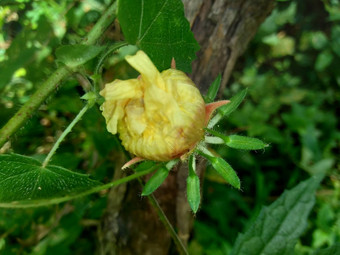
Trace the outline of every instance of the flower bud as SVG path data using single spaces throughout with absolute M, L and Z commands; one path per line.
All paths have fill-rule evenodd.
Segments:
M 142 51 L 138 51 L 136 55 L 126 57 L 127 62 L 142 75 L 136 79 L 123 80 L 115 80 L 111 83 L 106 84 L 104 89 L 99 93 L 106 99 L 101 107 L 102 113 L 106 120 L 108 131 L 114 134 L 119 133 L 122 143 L 126 150 L 139 157 L 152 160 L 161 161 L 167 161 L 182 156 L 187 153 L 203 138 L 205 122 L 205 103 L 199 91 L 191 80 L 181 71 L 174 69 L 169 69 L 160 73 L 146 54 Z

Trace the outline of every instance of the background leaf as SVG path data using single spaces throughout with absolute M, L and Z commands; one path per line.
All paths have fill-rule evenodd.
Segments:
M 199 45 L 194 38 L 190 28 L 189 22 L 185 19 L 183 5 L 180 0 L 124 0 L 119 2 L 118 16 L 125 38 L 130 44 L 134 44 L 147 53 L 157 67 L 161 71 L 170 68 L 171 59 L 174 57 L 176 61 L 176 65 L 177 69 L 187 72 L 191 72 L 191 63 L 196 57 L 195 52 L 199 50 Z
M 337 243 L 332 246 L 324 249 L 317 250 L 317 251 L 312 254 L 315 255 L 340 255 L 340 243 Z
M 294 254 L 293 250 L 297 240 L 306 228 L 308 216 L 315 203 L 315 192 L 319 185 L 321 178 L 319 177 L 313 177 L 301 183 L 291 190 L 285 192 L 271 205 L 263 208 L 258 217 L 248 231 L 238 236 L 231 254 L 236 255 L 281 254 Z
M 1 178 L 0 183 L 0 207 L 15 207 L 17 203 L 22 203 L 26 205 L 34 204 L 39 205 L 49 204 L 50 200 L 78 194 L 100 185 L 100 182 L 90 179 L 88 175 L 73 172 L 58 166 L 47 166 L 46 168 L 42 168 L 41 163 L 35 159 L 16 154 L 5 154 L 0 156 L 0 174 Z

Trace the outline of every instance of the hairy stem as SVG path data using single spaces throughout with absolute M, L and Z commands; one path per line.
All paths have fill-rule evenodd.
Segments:
M 103 35 L 105 31 L 108 27 L 114 20 L 116 18 L 117 12 L 116 13 L 117 5 L 117 1 L 114 1 L 108 8 L 106 11 L 97 22 L 88 34 L 84 39 L 84 44 L 90 45 L 95 44 L 96 44 L 97 40 Z
M 34 112 L 43 102 L 55 89 L 61 81 L 63 79 L 67 76 L 69 72 L 65 66 L 64 66 L 57 69 L 38 89 L 30 98 L 25 105 L 21 107 L 19 111 L 4 125 L 0 131 L 0 147 L 9 139 L 11 135 L 15 132 L 30 118 L 31 118 Z
M 81 110 L 74 119 L 64 131 L 55 143 L 51 150 L 45 159 L 42 165 L 42 167 L 46 167 L 46 166 L 55 152 L 58 148 L 60 144 L 64 139 L 69 132 L 71 132 L 72 129 L 75 125 L 81 118 L 86 112 L 90 107 L 88 102 Z
M 33 114 L 39 107 L 48 97 L 53 92 L 54 92 L 59 83 L 69 74 L 67 67 L 63 66 L 55 71 L 36 91 L 30 98 L 12 118 L 4 125 L 0 131 L 0 148 L 9 139 L 11 135 L 17 131 Z M 107 28 L 114 20 L 116 16 L 116 9 L 117 5 L 115 1 L 107 10 L 98 21 L 86 37 L 84 38 L 83 43 L 88 45 L 95 44 L 100 37 Z

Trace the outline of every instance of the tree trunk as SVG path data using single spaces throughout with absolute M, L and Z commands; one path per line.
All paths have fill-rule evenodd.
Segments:
M 187 17 L 191 25 L 193 32 L 201 47 L 197 58 L 194 62 L 191 77 L 203 93 L 219 73 L 223 75 L 221 91 L 225 88 L 237 59 L 245 50 L 250 40 L 255 34 L 257 29 L 274 7 L 274 0 L 183 0 Z M 122 254 L 127 255 L 131 254 L 156 255 L 169 254 L 173 248 L 170 236 L 158 217 L 156 212 L 150 205 L 147 198 L 140 198 L 141 189 L 138 182 L 132 182 L 127 185 L 123 185 L 115 188 L 110 191 L 108 199 L 107 211 L 103 217 L 101 227 L 99 231 L 99 254 Z M 189 238 L 193 220 L 193 215 L 186 200 L 186 185 L 187 169 L 185 164 L 176 167 L 163 184 L 154 194 L 173 226 L 176 226 L 179 237 L 186 244 Z M 197 169 L 203 174 L 205 167 L 205 162 L 201 159 Z M 121 173 L 116 173 L 115 178 L 120 178 Z

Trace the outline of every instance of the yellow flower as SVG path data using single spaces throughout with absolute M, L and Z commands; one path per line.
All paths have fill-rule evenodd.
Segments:
M 114 134 L 119 133 L 122 143 L 126 150 L 141 158 L 160 161 L 167 161 L 182 156 L 190 151 L 204 136 L 204 128 L 206 123 L 205 104 L 203 98 L 193 82 L 181 71 L 174 69 L 169 69 L 160 73 L 146 54 L 142 51 L 138 51 L 136 55 L 126 57 L 127 62 L 142 75 L 136 79 L 124 80 L 115 80 L 111 83 L 106 84 L 104 89 L 99 93 L 106 99 L 101 107 L 102 113 L 106 120 L 108 131 Z

